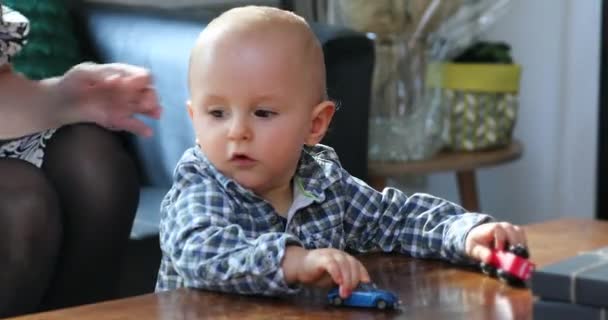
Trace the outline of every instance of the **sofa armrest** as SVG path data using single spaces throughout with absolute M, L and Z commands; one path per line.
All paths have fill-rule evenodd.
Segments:
M 368 124 L 374 62 L 374 51 L 373 42 L 363 34 L 341 27 L 317 24 L 313 24 L 312 28 L 322 44 L 325 58 L 328 96 L 337 102 L 338 109 L 335 114 L 330 130 L 322 142 L 335 148 L 345 169 L 354 176 L 366 180 L 367 174 Z

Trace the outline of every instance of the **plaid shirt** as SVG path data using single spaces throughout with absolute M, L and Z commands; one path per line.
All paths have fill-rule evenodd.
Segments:
M 158 291 L 187 287 L 245 294 L 275 295 L 296 292 L 300 286 L 289 286 L 285 283 L 281 263 L 287 245 L 298 245 L 308 249 L 331 247 L 360 253 L 376 250 L 401 253 L 422 258 L 440 258 L 454 262 L 470 262 L 464 253 L 465 239 L 470 228 L 493 219 L 488 215 L 467 213 L 462 207 L 442 199 L 425 194 L 415 194 L 409 197 L 395 188 L 387 188 L 381 193 L 346 172 L 340 165 L 333 149 L 319 145 L 303 151 L 294 180 L 294 189 L 298 188 L 294 204 L 304 198 L 303 207 L 296 211 L 288 220 L 276 213 L 270 204 L 217 171 L 197 146 L 187 150 L 176 167 L 173 186 L 161 203 L 160 243 L 163 254 L 156 287 Z

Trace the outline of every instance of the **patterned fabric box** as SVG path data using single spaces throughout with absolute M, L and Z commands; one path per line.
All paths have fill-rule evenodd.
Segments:
M 531 279 L 531 287 L 533 294 L 545 300 L 550 300 L 603 308 L 608 308 L 608 247 L 596 250 L 582 253 L 578 255 L 542 268 L 535 270 Z
M 442 88 L 442 103 L 449 112 L 446 122 L 446 133 L 444 137 L 446 149 L 472 151 L 504 146 L 510 143 L 514 126 L 517 118 L 518 102 L 517 95 L 521 70 L 520 65 L 510 64 L 485 64 L 448 63 L 430 65 L 427 75 L 427 86 Z

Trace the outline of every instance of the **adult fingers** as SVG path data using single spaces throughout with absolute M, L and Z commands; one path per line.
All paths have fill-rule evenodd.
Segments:
M 145 89 L 140 92 L 140 96 L 138 101 L 134 101 L 131 103 L 135 103 L 139 106 L 138 110 L 134 110 L 137 112 L 152 118 L 159 119 L 161 114 L 162 109 L 157 100 L 154 90 L 150 89 Z
M 83 69 L 92 71 L 98 74 L 106 76 L 115 74 L 121 76 L 144 75 L 149 74 L 149 71 L 147 69 L 137 66 L 129 64 L 121 63 L 106 63 L 102 64 L 90 63 L 83 63 L 77 66 L 84 68 Z
M 149 127 L 142 121 L 132 117 L 122 118 L 116 121 L 112 125 L 114 129 L 125 130 L 141 136 L 148 137 L 152 136 L 153 133 L 151 128 Z
M 120 63 L 111 63 L 109 64 L 105 64 L 109 70 L 113 70 L 112 71 L 121 73 L 123 75 L 127 76 L 150 75 L 150 71 L 147 69 L 143 67 L 137 66 L 132 64 Z
M 150 73 L 146 71 L 142 73 L 122 76 L 121 78 L 125 86 L 134 89 L 145 89 L 151 87 L 153 83 L 152 77 Z

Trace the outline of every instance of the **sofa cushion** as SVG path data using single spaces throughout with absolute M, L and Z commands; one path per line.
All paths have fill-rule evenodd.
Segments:
M 115 11 L 102 9 L 91 11 L 87 18 L 89 32 L 99 60 L 105 62 L 119 62 L 135 64 L 149 69 L 152 73 L 160 102 L 163 108 L 163 113 L 160 121 L 142 118 L 154 131 L 154 136 L 150 138 L 131 137 L 137 155 L 145 184 L 155 186 L 171 186 L 173 168 L 184 151 L 194 144 L 195 138 L 191 123 L 186 111 L 186 102 L 188 98 L 187 78 L 188 56 L 196 38 L 204 26 L 203 23 L 187 20 L 173 20 L 169 17 L 143 14 L 133 14 L 129 10 Z
M 168 191 L 168 189 L 166 188 L 143 187 L 140 194 L 139 205 L 133 225 L 130 238 L 133 239 L 139 240 L 151 237 L 157 236 L 159 232 L 160 210 L 160 205 L 163 198 Z
M 207 9 L 212 8 L 226 8 L 240 6 L 249 4 L 264 5 L 272 5 L 276 6 L 280 4 L 280 0 L 173 0 L 169 1 L 165 0 L 84 0 L 85 3 L 98 4 L 109 4 L 138 7 L 150 7 L 168 9 L 197 8 L 203 8 Z

